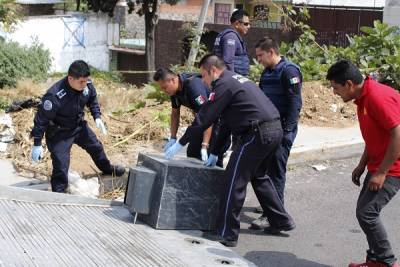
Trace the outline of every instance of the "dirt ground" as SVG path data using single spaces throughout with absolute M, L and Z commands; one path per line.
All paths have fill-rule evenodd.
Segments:
M 136 165 L 137 156 L 139 152 L 162 152 L 162 146 L 169 135 L 169 122 L 170 104 L 166 102 L 160 104 L 153 99 L 146 99 L 147 93 L 151 90 L 147 87 L 138 88 L 130 85 L 110 82 L 101 79 L 94 81 L 98 94 L 99 101 L 102 111 L 102 117 L 109 133 L 105 136 L 96 128 L 90 113 L 86 113 L 86 120 L 104 145 L 106 152 L 112 163 L 123 165 L 127 167 Z M 356 121 L 355 106 L 352 102 L 344 104 L 341 99 L 333 95 L 332 91 L 319 82 L 304 83 L 303 90 L 303 108 L 301 114 L 301 123 L 306 125 L 326 127 L 344 127 L 354 125 Z M 29 134 L 33 125 L 33 119 L 36 109 L 30 108 L 11 113 L 16 133 L 15 142 L 8 147 L 7 153 L 1 156 L 12 159 L 17 170 L 28 176 L 32 176 L 41 179 L 49 179 L 51 172 L 51 160 L 46 148 L 44 157 L 40 163 L 32 163 L 30 159 L 30 152 L 32 144 Z M 59 77 L 40 84 L 34 84 L 30 81 L 20 82 L 16 88 L 0 90 L 0 97 L 12 100 L 40 97 L 51 84 L 56 81 Z M 95 177 L 99 172 L 87 153 L 76 145 L 72 148 L 70 169 L 78 172 L 85 177 Z M 182 112 L 181 125 L 187 125 L 193 120 L 193 114 L 185 108 Z

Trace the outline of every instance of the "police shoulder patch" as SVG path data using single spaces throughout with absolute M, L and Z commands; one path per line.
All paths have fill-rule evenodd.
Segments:
M 85 87 L 83 91 L 83 95 L 86 96 L 89 94 L 89 88 L 87 87 Z
M 215 92 L 211 92 L 209 96 L 208 101 L 213 102 L 215 98 Z
M 228 39 L 227 42 L 228 45 L 235 45 L 235 40 L 233 39 Z
M 60 99 L 61 99 L 66 95 L 66 91 L 63 89 L 62 89 L 56 93 L 57 97 Z
M 292 85 L 300 83 L 300 78 L 298 77 L 294 77 L 290 79 L 289 80 L 290 84 Z
M 232 76 L 233 78 L 237 80 L 237 81 L 241 83 L 245 83 L 245 82 L 249 81 L 249 79 L 241 75 L 237 74 L 236 74 Z
M 200 106 L 201 105 L 204 103 L 205 103 L 205 98 L 201 95 L 200 95 L 196 98 L 195 99 L 196 103 Z
M 48 111 L 52 110 L 53 107 L 53 103 L 49 100 L 45 100 L 43 104 L 43 106 L 44 110 Z

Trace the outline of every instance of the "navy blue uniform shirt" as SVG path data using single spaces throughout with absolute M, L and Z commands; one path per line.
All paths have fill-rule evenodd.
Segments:
M 262 90 L 274 104 L 280 113 L 283 129 L 286 131 L 292 131 L 297 125 L 302 104 L 301 92 L 302 82 L 302 75 L 298 66 L 282 57 L 279 63 L 272 69 L 266 68 L 263 72 L 260 79 L 260 87 Z
M 184 74 L 179 75 L 179 80 L 183 88 L 174 95 L 170 97 L 172 106 L 172 108 L 178 108 L 182 105 L 189 108 L 197 113 L 202 105 L 207 101 L 210 92 L 207 86 L 203 82 L 200 74 L 182 73 Z
M 245 76 L 249 75 L 249 66 L 250 62 L 248 56 L 246 45 L 242 37 L 236 31 L 230 28 L 223 31 L 217 36 L 214 44 L 214 48 L 213 53 L 224 61 L 226 65 L 228 70 L 232 71 Z
M 193 138 L 197 136 L 220 118 L 222 124 L 217 139 L 216 143 L 211 152 L 217 155 L 225 143 L 230 133 L 237 134 L 241 134 L 247 132 L 250 128 L 253 122 L 264 122 L 279 119 L 279 112 L 256 84 L 251 81 L 247 78 L 227 70 L 225 70 L 218 79 L 213 83 L 213 87 L 209 99 L 198 113 L 192 125 L 188 127 L 185 133 L 179 141 L 181 145 L 185 145 Z
M 34 126 L 31 132 L 31 135 L 34 139 L 34 145 L 40 145 L 44 134 L 51 120 L 54 124 L 64 128 L 70 129 L 72 130 L 78 127 L 84 118 L 84 109 L 86 105 L 89 109 L 94 119 L 102 117 L 101 116 L 100 108 L 98 104 L 96 90 L 91 81 L 89 80 L 85 89 L 80 92 L 73 89 L 69 86 L 67 76 L 53 85 L 42 98 L 40 105 L 34 119 Z

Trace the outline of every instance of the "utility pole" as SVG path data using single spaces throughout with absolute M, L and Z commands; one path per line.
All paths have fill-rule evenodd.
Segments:
M 198 51 L 199 46 L 201 37 L 203 30 L 205 19 L 207 15 L 208 8 L 211 1 L 212 0 L 204 0 L 203 3 L 201 11 L 197 25 L 195 36 L 191 43 L 191 48 L 189 56 L 187 62 L 187 66 L 190 70 L 193 67 Z

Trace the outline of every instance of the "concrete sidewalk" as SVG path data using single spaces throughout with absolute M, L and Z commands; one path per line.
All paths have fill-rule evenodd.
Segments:
M 346 158 L 359 155 L 363 152 L 364 144 L 358 124 L 354 125 L 354 126 L 346 128 L 311 127 L 309 126 L 299 125 L 298 133 L 291 151 L 291 153 L 288 164 L 301 164 L 310 161 Z

